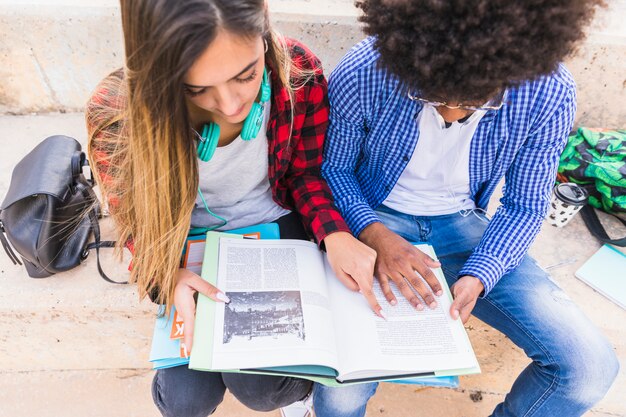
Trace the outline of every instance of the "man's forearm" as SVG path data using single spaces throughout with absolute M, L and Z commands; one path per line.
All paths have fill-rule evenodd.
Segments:
M 388 230 L 386 226 L 384 226 L 382 222 L 378 221 L 371 223 L 364 228 L 358 236 L 359 240 L 371 247 L 371 243 L 377 240 L 381 233 L 383 233 Z

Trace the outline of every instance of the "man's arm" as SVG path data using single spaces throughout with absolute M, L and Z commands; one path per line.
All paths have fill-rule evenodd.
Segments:
M 530 131 L 530 135 L 520 150 L 505 176 L 506 182 L 502 204 L 497 210 L 485 232 L 482 239 L 460 272 L 459 276 L 472 276 L 478 278 L 484 286 L 484 295 L 488 294 L 503 275 L 518 266 L 538 233 L 543 222 L 550 200 L 560 156 L 572 127 L 576 109 L 576 91 L 573 85 L 558 84 L 549 86 L 558 90 L 546 95 L 547 99 L 553 100 L 557 97 L 561 97 L 560 104 L 554 105 L 552 114 L 543 117 L 543 123 Z
M 362 151 L 367 139 L 366 118 L 360 103 L 359 88 L 354 72 L 340 65 L 331 76 L 329 88 L 329 96 L 331 105 L 330 122 L 325 145 L 322 172 L 332 190 L 336 203 L 355 236 L 375 250 L 377 254 L 375 272 L 387 301 L 393 305 L 397 302 L 389 284 L 390 279 L 394 282 L 405 298 L 418 310 L 425 307 L 411 288 L 416 289 L 428 306 L 433 308 L 437 305 L 433 293 L 438 296 L 442 294 L 441 286 L 430 268 L 441 266 L 408 242 L 384 226 L 364 196 L 355 174 L 358 162 L 364 163 Z M 428 286 L 421 281 L 415 271 L 425 278 Z

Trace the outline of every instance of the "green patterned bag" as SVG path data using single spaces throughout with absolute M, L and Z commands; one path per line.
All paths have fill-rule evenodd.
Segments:
M 605 131 L 588 129 L 580 127 L 576 134 L 570 137 L 568 143 L 561 156 L 558 173 L 568 181 L 577 183 L 587 190 L 589 194 L 589 202 L 592 206 L 609 213 L 626 213 L 626 130 Z
M 580 127 L 575 134 L 569 137 L 569 141 L 561 156 L 558 171 L 558 180 L 564 182 L 574 182 L 585 188 L 589 195 L 589 204 L 596 208 L 617 216 L 626 226 L 626 130 L 605 130 Z M 601 226 L 592 208 L 582 210 L 583 218 L 594 235 L 605 242 L 623 245 L 625 239 L 611 240 Z

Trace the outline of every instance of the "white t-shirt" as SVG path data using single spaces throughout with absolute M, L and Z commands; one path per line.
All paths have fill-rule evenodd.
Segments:
M 246 141 L 238 137 L 228 145 L 217 148 L 211 160 L 207 162 L 199 161 L 199 177 L 200 189 L 209 209 L 214 213 L 226 219 L 229 223 L 218 230 L 228 230 L 273 221 L 290 212 L 273 201 L 268 176 L 268 143 L 266 133 L 270 112 L 270 102 L 266 102 L 264 113 L 264 120 L 261 128 L 256 138 Z M 191 227 L 209 227 L 221 224 L 221 221 L 208 213 L 198 194 L 192 216 Z
M 476 111 L 463 122 L 454 122 L 448 128 L 443 118 L 432 105 L 425 104 L 418 117 L 420 135 L 412 156 L 405 169 L 383 204 L 399 212 L 414 215 L 442 215 L 475 208 L 475 203 L 470 197 L 469 174 L 469 166 L 470 144 L 476 129 L 486 111 Z

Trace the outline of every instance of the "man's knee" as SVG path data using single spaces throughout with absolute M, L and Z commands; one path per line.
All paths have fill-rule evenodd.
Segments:
M 176 369 L 184 367 L 177 367 L 157 371 L 152 381 L 152 394 L 154 403 L 164 417 L 206 417 L 214 412 L 217 407 L 223 400 L 225 388 L 221 382 L 220 373 L 203 373 L 202 378 L 184 378 L 191 372 L 199 372 L 186 369 Z
M 368 401 L 374 394 L 378 385 L 377 383 L 367 383 L 363 384 L 359 384 L 342 387 L 327 387 L 322 385 L 316 384 L 314 392 L 314 407 L 316 414 L 322 417 L 347 415 L 352 413 L 361 408 L 364 409 Z
M 275 410 L 303 399 L 311 391 L 313 383 L 311 381 L 295 378 L 261 375 L 225 373 L 222 376 L 225 384 L 229 391 L 243 404 L 252 410 L 264 412 Z
M 620 366 L 613 348 L 603 335 L 593 339 L 580 342 L 585 344 L 584 348 L 572 346 L 572 355 L 561 366 L 561 377 L 564 382 L 569 385 L 572 396 L 571 400 L 590 408 L 603 398 L 613 383 L 618 373 Z
M 528 283 L 528 290 L 524 295 L 518 292 L 518 297 L 525 296 L 523 305 L 527 309 L 521 314 L 530 314 L 525 320 L 533 330 L 537 342 L 520 346 L 530 349 L 530 355 L 548 378 L 555 378 L 555 382 L 562 388 L 561 392 L 572 402 L 578 404 L 587 409 L 599 401 L 606 393 L 616 377 L 619 366 L 613 347 L 599 329 L 595 326 L 566 293 L 555 284 L 528 256 L 515 273 L 515 282 L 518 289 L 520 284 Z

